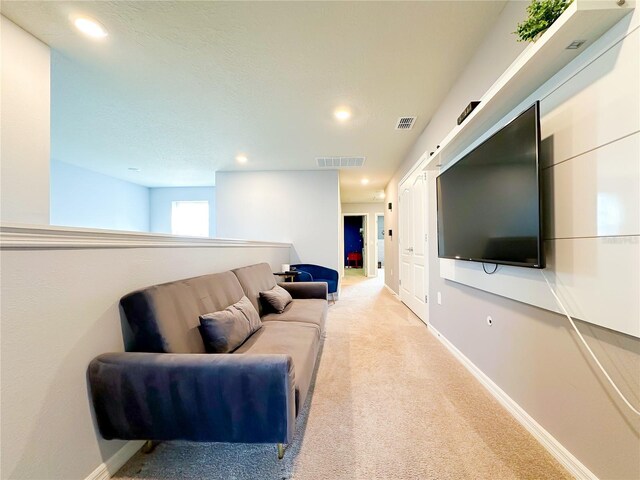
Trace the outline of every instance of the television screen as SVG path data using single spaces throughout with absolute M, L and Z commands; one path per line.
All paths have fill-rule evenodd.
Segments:
M 438 257 L 537 268 L 544 268 L 544 257 L 542 247 L 539 156 L 540 135 L 539 122 L 539 101 L 455 163 L 437 177 Z

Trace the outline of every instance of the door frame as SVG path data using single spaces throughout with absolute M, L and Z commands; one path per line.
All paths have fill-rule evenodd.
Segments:
M 367 245 L 368 237 L 369 213 L 342 213 L 341 224 L 341 230 L 343 250 L 344 250 L 344 217 L 348 217 L 359 216 L 363 217 L 363 261 L 362 259 L 363 264 L 364 276 L 368 278 L 369 274 L 368 263 L 369 249 Z M 344 252 L 341 252 L 341 262 L 343 265 L 343 277 L 344 275 L 344 260 L 343 256 Z

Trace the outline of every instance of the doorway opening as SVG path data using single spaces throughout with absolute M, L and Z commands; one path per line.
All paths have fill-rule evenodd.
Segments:
M 376 257 L 377 265 L 377 276 L 384 276 L 384 215 L 378 214 L 376 217 L 376 249 L 377 259 Z
M 350 215 L 345 213 L 343 225 L 344 245 L 343 260 L 345 276 L 366 276 L 366 216 L 356 214 Z

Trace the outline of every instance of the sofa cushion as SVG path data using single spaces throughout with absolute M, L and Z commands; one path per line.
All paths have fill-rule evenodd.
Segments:
M 267 323 L 263 323 L 263 327 L 255 333 L 242 345 L 233 354 L 288 354 L 293 358 L 296 395 L 296 413 L 298 413 L 303 405 L 307 395 L 311 381 L 320 344 L 320 336 L 319 329 L 309 324 L 271 321 Z
M 206 314 L 200 316 L 200 325 L 199 329 L 205 348 L 208 353 L 230 353 L 242 344 L 247 338 L 261 327 L 262 323 L 257 312 L 247 297 L 243 296 L 241 300 L 221 311 Z
M 219 311 L 239 301 L 244 294 L 237 278 L 231 271 L 191 278 L 153 286 L 131 293 L 122 298 L 120 302 L 132 331 L 133 344 L 127 346 L 127 351 L 135 351 L 165 353 L 206 353 L 199 331 L 199 316 L 207 313 Z
M 259 298 L 259 292 L 266 291 L 272 289 L 277 283 L 270 266 L 266 263 L 253 265 L 239 268 L 232 271 L 236 276 L 244 292 L 256 309 L 261 317 L 265 313 Z
M 308 323 L 317 326 L 320 331 L 324 331 L 324 327 L 328 308 L 327 301 L 322 299 L 294 299 L 287 306 L 281 314 L 276 313 L 268 314 L 262 317 L 263 322 L 279 321 L 282 322 L 295 322 Z
M 266 291 L 260 292 L 260 299 L 265 301 L 270 305 L 273 310 L 278 313 L 282 313 L 287 305 L 293 300 L 289 292 L 280 286 L 277 285 L 271 289 Z

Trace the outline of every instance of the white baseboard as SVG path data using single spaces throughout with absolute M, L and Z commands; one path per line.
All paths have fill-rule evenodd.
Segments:
M 598 480 L 598 477 L 594 474 L 574 456 L 557 440 L 531 417 L 527 412 L 510 397 L 436 329 L 430 323 L 427 329 L 461 362 L 516 420 L 528 430 L 555 458 L 563 466 L 578 480 Z
M 85 480 L 108 480 L 134 455 L 141 449 L 145 442 L 143 441 L 138 440 L 127 442 L 124 446 L 111 457 L 97 467 Z

